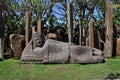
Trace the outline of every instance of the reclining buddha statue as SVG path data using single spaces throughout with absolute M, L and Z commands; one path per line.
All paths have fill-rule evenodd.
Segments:
M 95 48 L 83 46 L 67 43 L 55 40 L 49 39 L 48 40 L 44 42 L 44 38 L 40 35 L 37 33 L 36 33 L 32 35 L 32 39 L 31 40 L 27 45 L 23 51 L 22 54 L 21 59 L 21 63 L 83 63 L 81 64 L 86 63 L 99 63 L 104 62 L 104 58 L 102 54 L 102 51 L 99 50 Z

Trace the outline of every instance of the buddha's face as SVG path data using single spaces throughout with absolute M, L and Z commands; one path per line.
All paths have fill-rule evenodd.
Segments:
M 42 47 L 44 43 L 44 37 L 38 34 L 36 34 L 33 38 L 33 48 L 40 47 Z
M 43 38 L 42 40 L 41 36 L 39 36 L 33 39 L 33 43 L 37 45 L 37 47 L 42 47 L 44 42 L 43 43 Z

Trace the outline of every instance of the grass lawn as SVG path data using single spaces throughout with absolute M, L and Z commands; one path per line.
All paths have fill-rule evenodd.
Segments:
M 104 79 L 108 74 L 113 73 L 120 73 L 120 59 L 107 59 L 105 63 L 95 64 L 87 64 L 83 65 L 79 64 L 20 64 L 20 61 L 19 60 L 7 59 L 9 60 L 0 61 L 0 80 L 89 80 Z

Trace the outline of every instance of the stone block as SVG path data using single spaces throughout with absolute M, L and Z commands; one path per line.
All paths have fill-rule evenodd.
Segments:
M 10 38 L 10 44 L 12 51 L 13 49 L 14 59 L 20 59 L 22 52 L 25 46 L 25 37 L 19 34 L 11 34 L 9 38 Z

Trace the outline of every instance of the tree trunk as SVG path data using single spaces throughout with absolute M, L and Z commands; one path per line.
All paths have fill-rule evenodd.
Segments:
M 82 45 L 81 41 L 82 43 L 82 31 L 81 24 L 81 20 L 79 20 L 79 45 Z
M 99 48 L 97 49 L 101 49 L 102 45 L 101 47 L 101 40 L 100 33 L 101 32 L 97 31 L 98 37 Z
M 73 43 L 73 21 L 72 8 L 72 4 L 67 4 L 67 17 L 68 23 L 67 28 L 68 26 L 68 41 L 69 43 Z
M 106 57 L 112 57 L 113 43 L 113 26 L 112 13 L 112 2 L 106 2 L 106 6 L 105 17 L 105 25 L 106 29 L 105 40 L 104 55 Z

